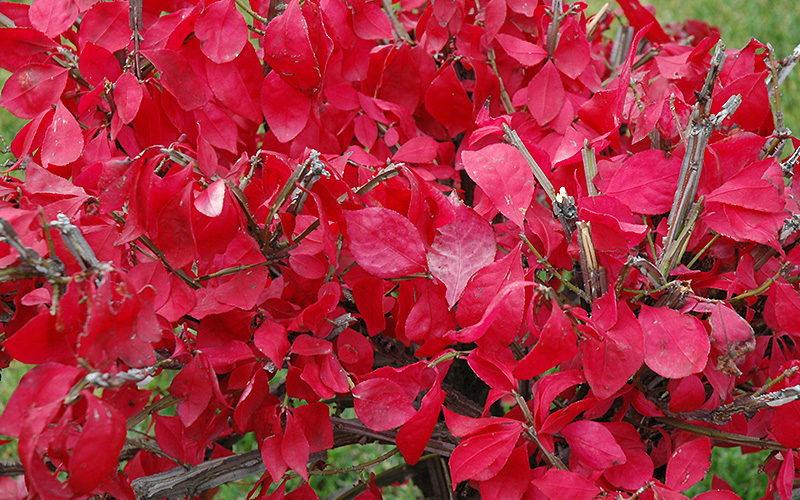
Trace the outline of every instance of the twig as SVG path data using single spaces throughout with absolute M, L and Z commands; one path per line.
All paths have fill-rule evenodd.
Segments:
M 546 449 L 543 444 L 539 439 L 535 427 L 535 422 L 526 401 L 522 398 L 520 394 L 513 390 L 513 395 L 523 414 L 526 420 L 527 424 L 525 428 L 525 435 L 536 444 L 538 449 L 544 456 L 546 460 L 551 466 L 561 470 L 567 470 L 567 468 L 561 460 Z
M 556 193 L 552 184 L 536 161 L 532 156 L 527 148 L 515 130 L 511 129 L 505 122 L 503 125 L 504 135 L 506 142 L 515 147 L 522 154 L 532 171 L 535 178 L 543 188 L 550 199 L 552 203 L 556 204 Z
M 515 111 L 512 101 L 506 89 L 497 67 L 496 62 L 496 58 L 494 49 L 487 49 L 487 56 L 489 64 L 498 80 L 500 89 L 501 102 L 503 105 L 504 109 L 507 114 L 513 114 Z
M 598 26 L 600 22 L 604 20 L 609 10 L 609 4 L 607 1 L 601 8 L 591 19 L 587 24 L 586 33 L 587 40 L 591 40 L 593 37 Z
M 698 435 L 707 436 L 716 440 L 741 446 L 782 451 L 787 449 L 778 442 L 766 439 L 761 439 L 744 435 L 733 433 L 689 423 L 675 418 L 667 417 L 653 417 L 657 422 L 677 428 Z
M 713 244 L 720 236 L 718 233 L 714 233 L 713 237 L 704 246 L 698 253 L 693 256 L 693 257 L 686 266 L 689 270 L 697 261 Z
M 589 196 L 597 196 L 599 193 L 593 182 L 598 173 L 595 152 L 593 148 L 585 138 L 584 143 L 584 147 L 581 152 L 586 182 Z
M 765 292 L 777 278 L 789 268 L 789 263 L 783 263 L 777 272 L 758 287 L 747 291 L 733 297 L 728 301 L 737 301 L 742 300 L 746 298 L 758 295 Z
M 409 44 L 414 44 L 410 36 L 403 26 L 399 21 L 396 16 L 390 0 L 381 0 L 384 9 L 391 23 L 396 36 L 400 39 Z
M 587 222 L 577 221 L 577 237 L 579 249 L 580 269 L 581 269 L 584 285 L 584 291 L 593 299 L 597 299 L 606 293 L 607 287 L 605 269 L 599 265 L 591 233 L 591 225 Z
M 563 0 L 552 0 L 551 9 L 551 13 L 553 17 L 548 29 L 546 45 L 546 49 L 549 55 L 553 55 L 557 45 L 560 25 L 562 20 L 563 12 Z
M 244 0 L 235 0 L 236 5 L 246 12 L 247 14 L 251 16 L 258 21 L 266 25 L 269 24 L 270 20 L 261 16 L 250 8 Z M 254 27 L 250 29 L 255 29 Z
M 538 261 L 554 276 L 565 286 L 581 298 L 587 302 L 591 302 L 591 297 L 585 292 L 563 277 L 553 266 L 531 243 L 524 233 L 520 233 L 520 238 L 537 258 Z

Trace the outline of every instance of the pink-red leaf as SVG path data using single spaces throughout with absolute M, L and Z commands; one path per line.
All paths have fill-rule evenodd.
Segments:
M 54 38 L 64 32 L 74 23 L 78 16 L 78 8 L 76 4 L 73 0 L 35 0 L 31 6 L 28 13 L 32 26 L 49 37 Z
M 574 500 L 589 500 L 593 499 L 600 493 L 600 489 L 591 481 L 577 473 L 569 471 L 552 468 L 547 470 L 543 476 L 532 481 L 535 486 L 545 494 L 547 498 L 568 498 Z
M 555 67 L 552 62 L 548 61 L 544 66 L 534 77 L 530 82 L 527 89 L 527 102 L 530 113 L 540 125 L 545 125 L 555 118 L 560 113 L 565 101 L 565 93 L 559 72 Z
M 118 114 L 124 125 L 132 122 L 138 113 L 143 96 L 143 87 L 134 74 L 125 71 L 117 80 L 114 85 L 113 95 Z
M 93 490 L 104 479 L 117 469 L 119 456 L 125 441 L 126 429 L 125 422 L 118 410 L 98 399 L 89 393 L 84 391 L 87 400 L 86 421 L 74 447 L 70 460 L 70 474 L 69 483 L 75 494 L 84 494 Z
M 496 40 L 508 55 L 524 66 L 533 66 L 544 60 L 547 56 L 546 50 L 540 46 L 511 35 L 501 33 L 496 36 Z
M 439 229 L 427 255 L 427 261 L 431 274 L 447 287 L 446 300 L 451 308 L 458 302 L 470 278 L 480 269 L 493 262 L 496 251 L 495 236 L 490 224 L 458 200 L 450 198 L 455 206 L 455 218 L 451 223 Z
M 491 425 L 478 433 L 463 439 L 451 454 L 449 461 L 453 484 L 469 479 L 489 479 L 498 473 L 503 467 L 513 451 L 521 431 L 521 424 L 504 423 Z

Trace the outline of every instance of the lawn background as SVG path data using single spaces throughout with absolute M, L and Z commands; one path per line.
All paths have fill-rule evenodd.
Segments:
M 753 37 L 765 43 L 769 42 L 773 45 L 779 58 L 787 56 L 800 41 L 800 0 L 653 0 L 646 2 L 655 6 L 657 19 L 663 24 L 691 18 L 702 20 L 719 27 L 723 39 L 729 48 L 741 48 Z M 711 472 L 705 480 L 691 489 L 689 494 L 696 494 L 709 488 L 712 474 L 716 474 L 728 482 L 744 500 L 755 500 L 763 494 L 766 481 L 764 477 L 754 474 L 760 464 L 767 456 L 767 452 L 743 455 L 738 448 L 714 449 Z M 800 131 L 800 66 L 790 76 L 782 88 L 785 123 L 797 135 Z M 388 448 L 376 447 L 372 449 L 346 450 L 334 450 L 331 454 L 331 460 L 341 466 L 352 465 L 375 457 Z M 27 367 L 13 362 L 11 367 L 3 371 L 0 380 L 0 408 L 4 407 Z M 25 122 L 16 118 L 4 109 L 0 109 L 0 135 L 9 143 Z M 224 488 L 219 497 L 236 499 L 247 486 L 239 484 Z M 14 443 L 0 447 L 0 460 L 8 460 L 15 456 Z M 597 12 L 605 2 L 601 0 L 587 0 L 589 13 Z M 385 498 L 408 497 L 410 492 L 401 493 L 405 488 L 401 487 L 387 494 Z M 336 489 L 353 477 L 346 479 L 341 478 L 324 490 Z M 0 70 L 0 85 L 4 84 L 9 75 L 8 71 Z M 0 164 L 11 156 L 0 153 Z

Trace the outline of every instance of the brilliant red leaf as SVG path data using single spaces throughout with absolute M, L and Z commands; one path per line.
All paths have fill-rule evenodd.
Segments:
M 35 0 L 31 5 L 29 12 L 30 21 L 32 26 L 49 37 L 54 38 L 66 31 L 76 20 L 79 12 L 76 3 L 72 0 Z
M 274 70 L 264 80 L 261 89 L 261 109 L 271 130 L 280 142 L 288 142 L 297 136 L 305 127 L 308 121 L 312 102 L 309 97 L 288 85 Z
M 448 65 L 439 71 L 438 75 L 433 79 L 424 96 L 425 109 L 440 123 L 446 128 L 451 136 L 464 131 L 472 125 L 472 103 L 467 95 L 461 82 L 458 78 L 452 65 Z
M 645 364 L 660 375 L 669 378 L 681 378 L 702 371 L 706 364 L 710 350 L 710 343 L 708 334 L 700 321 L 690 315 L 666 308 L 655 308 L 643 305 L 639 314 L 639 322 L 644 333 L 645 343 Z
M 622 450 L 625 452 L 626 459 L 625 463 L 611 467 L 605 470 L 603 475 L 610 483 L 617 487 L 635 491 L 646 483 L 653 477 L 654 465 L 652 460 L 645 450 L 626 447 Z
M 117 109 L 117 113 L 124 124 L 127 124 L 133 121 L 137 114 L 143 97 L 143 86 L 132 73 L 125 72 L 115 81 L 113 94 L 114 100 Z
M 218 64 L 207 59 L 205 66 L 206 77 L 214 95 L 227 109 L 254 122 L 262 121 L 261 100 L 261 89 L 264 78 L 259 59 L 250 43 L 246 43 L 238 57 L 229 62 Z
M 580 420 L 570 424 L 561 431 L 570 446 L 570 454 L 587 466 L 593 469 L 605 469 L 625 463 L 626 459 L 625 454 L 610 432 L 601 423 L 588 420 Z
M 289 468 L 295 471 L 306 481 L 309 479 L 307 467 L 308 459 L 310 452 L 309 443 L 303 431 L 298 418 L 292 413 L 288 413 L 286 417 L 286 427 L 281 442 L 281 453 L 285 462 Z
M 602 333 L 602 339 L 588 337 L 581 342 L 580 347 L 583 358 L 584 372 L 594 394 L 601 399 L 610 397 L 625 385 L 629 378 L 637 372 L 644 361 L 644 337 L 641 327 L 626 302 L 617 303 L 612 292 L 595 301 L 592 319 Z
M 473 325 L 480 321 L 491 301 L 506 284 L 523 280 L 523 272 L 521 264 L 521 243 L 509 254 L 479 270 L 469 281 L 465 289 L 456 312 L 456 318 L 462 327 Z M 496 319 L 489 327 L 483 340 L 494 342 L 504 346 L 511 342 L 517 335 L 523 320 L 523 311 L 525 299 L 524 289 L 516 288 L 508 294 L 498 306 L 499 311 Z
M 569 360 L 577 354 L 578 348 L 578 339 L 572 324 L 562 310 L 554 303 L 550 316 L 539 335 L 539 340 L 525 357 L 521 359 L 514 371 L 514 375 L 521 379 L 528 379 L 540 374 L 564 361 Z
M 540 46 L 511 35 L 501 33 L 496 36 L 496 40 L 506 53 L 524 66 L 534 66 L 543 60 L 547 57 L 547 51 Z
M 441 389 L 439 385 L 435 384 L 422 400 L 419 410 L 399 429 L 396 440 L 397 445 L 403 455 L 403 457 L 408 464 L 414 465 L 418 462 L 425 450 L 439 417 L 446 393 Z
M 102 47 L 112 53 L 127 47 L 131 42 L 132 32 L 130 28 L 129 11 L 127 2 L 99 2 L 82 17 L 79 34 L 79 46 L 82 50 L 88 42 Z
M 355 211 L 345 211 L 345 219 L 347 226 L 347 239 L 349 248 L 362 268 L 374 276 L 381 278 L 393 278 L 424 271 L 426 259 L 424 246 L 418 232 L 408 220 L 396 212 L 385 208 L 373 207 Z
M 600 493 L 600 489 L 591 481 L 580 475 L 574 472 L 552 468 L 547 470 L 543 477 L 532 480 L 533 484 L 549 498 L 568 498 L 576 500 L 589 500 L 593 499 Z
M 95 489 L 108 475 L 117 470 L 119 455 L 125 442 L 126 430 L 126 422 L 116 409 L 93 396 L 87 391 L 83 391 L 87 403 L 86 414 L 86 420 L 72 452 L 69 469 L 70 473 L 69 484 L 76 494 L 86 494 Z
M 63 104 L 59 103 L 56 107 L 51 124 L 47 127 L 42 147 L 42 160 L 45 165 L 65 165 L 79 159 L 84 146 L 84 141 L 80 126 L 74 116 Z
M 309 37 L 309 28 L 303 16 L 298 0 L 291 0 L 282 14 L 271 21 L 267 27 L 263 40 L 264 57 L 271 67 L 292 87 L 300 91 L 316 91 L 321 81 L 321 70 Z
M 438 143 L 432 138 L 425 136 L 421 136 L 412 138 L 405 142 L 392 157 L 395 162 L 417 163 L 432 163 L 438 154 Z
M 22 118 L 29 119 L 33 118 L 49 108 L 58 101 L 66 85 L 68 76 L 67 69 L 48 64 L 30 64 L 21 68 L 11 75 L 4 85 L 0 104 L 14 114 Z
M 548 61 L 529 83 L 527 90 L 527 103 L 530 113 L 539 124 L 543 126 L 547 124 L 555 118 L 560 112 L 565 101 L 565 93 L 559 72 L 552 62 Z
M 669 211 L 673 201 L 675 187 L 678 181 L 681 159 L 677 156 L 666 157 L 662 151 L 648 150 L 636 154 L 626 159 L 622 165 L 607 182 L 601 184 L 596 182 L 603 193 L 614 197 L 620 200 L 636 213 L 655 215 Z
M 695 496 L 693 500 L 741 500 L 741 497 L 729 490 L 716 489 L 712 489 Z
M 716 354 L 716 365 L 719 370 L 728 373 L 736 374 L 735 364 L 743 357 L 754 350 L 756 343 L 753 329 L 747 321 L 743 318 L 731 307 L 722 303 L 715 303 L 712 307 L 711 314 L 708 321 L 711 327 L 711 333 L 710 337 L 712 349 L 712 354 Z
M 427 255 L 428 268 L 433 276 L 441 281 L 447 288 L 446 299 L 451 308 L 458 302 L 470 278 L 478 271 L 494 261 L 496 250 L 495 236 L 490 224 L 457 199 L 451 198 L 455 209 L 455 218 L 451 223 L 439 229 Z
M 518 440 L 521 430 L 521 425 L 517 424 L 503 423 L 488 426 L 479 432 L 463 439 L 453 451 L 450 457 L 449 462 L 453 485 L 468 479 L 489 479 L 495 476 L 505 465 L 513 451 Z
M 521 499 L 528 488 L 530 484 L 530 470 L 527 447 L 523 446 L 519 446 L 512 452 L 503 468 L 493 477 L 479 483 L 481 498 L 491 500 L 516 500 Z
M 160 74 L 160 82 L 168 92 L 172 95 L 183 110 L 189 111 L 204 106 L 208 100 L 204 90 L 204 85 L 184 55 L 176 51 L 167 49 L 142 50 L 143 55 L 151 61 Z
M 248 29 L 244 18 L 234 4 L 233 0 L 219 0 L 206 7 L 195 23 L 195 34 L 200 41 L 200 47 L 202 51 L 211 61 L 220 64 L 232 61 L 239 55 L 248 39 Z
M 679 491 L 684 491 L 702 479 L 710 468 L 711 462 L 711 442 L 706 436 L 683 444 L 675 450 L 668 460 L 667 464 L 665 485 L 669 488 Z
M 402 387 L 392 380 L 384 378 L 374 378 L 357 384 L 352 390 L 355 412 L 359 419 L 372 430 L 380 432 L 401 426 L 414 416 L 416 411 L 412 405 L 412 399 Z
M 523 228 L 525 214 L 532 200 L 535 187 L 533 174 L 521 153 L 515 147 L 502 143 L 498 143 L 483 148 L 477 151 L 463 151 L 462 158 L 465 169 L 469 175 L 490 199 L 497 209 L 519 227 Z
M 772 424 L 771 428 L 776 440 L 788 448 L 796 448 L 800 447 L 800 401 L 793 401 L 774 408 L 772 415 Z

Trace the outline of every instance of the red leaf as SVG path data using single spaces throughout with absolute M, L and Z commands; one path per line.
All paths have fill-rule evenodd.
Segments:
M 509 350 L 500 350 L 494 353 L 488 353 L 485 349 L 479 348 L 474 350 L 467 356 L 467 361 L 470 367 L 476 375 L 492 388 L 509 393 L 516 390 L 517 382 L 512 373 L 511 369 L 515 363 L 514 359 Z M 503 353 L 508 354 L 503 357 Z M 507 359 L 500 359 L 504 357 Z
M 708 321 L 711 327 L 711 333 L 710 338 L 712 347 L 717 356 L 717 368 L 726 373 L 736 374 L 735 363 L 741 358 L 754 350 L 756 343 L 753 327 L 731 307 L 718 301 L 712 305 L 711 314 Z
M 513 372 L 516 377 L 522 379 L 529 379 L 540 374 L 564 361 L 569 360 L 577 354 L 578 348 L 578 339 L 570 321 L 558 305 L 554 303 L 551 313 L 539 336 L 539 340 L 533 348 L 519 363 Z
M 571 79 L 576 79 L 581 75 L 588 65 L 591 59 L 589 42 L 586 37 L 586 33 L 585 29 L 581 29 L 576 21 L 574 17 L 568 17 L 567 20 L 560 30 L 557 47 L 553 56 L 553 60 L 558 70 Z
M 301 91 L 317 91 L 321 81 L 321 69 L 313 50 L 309 36 L 309 28 L 303 16 L 298 0 L 292 0 L 288 3 L 284 13 L 272 20 L 267 27 L 263 40 L 264 57 L 269 65 L 292 87 Z
M 570 424 L 561 431 L 570 446 L 570 455 L 575 457 L 587 466 L 593 469 L 604 469 L 625 463 L 626 459 L 625 454 L 610 432 L 603 424 L 589 420 L 580 420 Z
M 381 8 L 380 4 L 373 0 L 354 0 L 350 2 L 353 13 L 352 21 L 353 23 L 353 30 L 358 37 L 365 40 L 370 40 L 391 39 L 393 35 L 390 21 L 386 14 Z
M 593 499 L 600 493 L 600 489 L 591 481 L 580 475 L 574 472 L 556 469 L 553 468 L 546 471 L 543 477 L 532 480 L 533 484 L 543 493 L 549 498 L 568 498 L 572 500 L 589 500 Z
M 113 92 L 114 102 L 117 108 L 117 112 L 124 125 L 133 121 L 137 114 L 143 97 L 143 86 L 132 73 L 126 72 L 119 77 L 115 83 Z
M 695 496 L 693 500 L 741 500 L 741 497 L 737 495 L 733 492 L 729 490 L 715 489 L 700 494 Z M 787 500 L 791 497 L 790 496 L 786 496 Z
M 611 291 L 595 302 L 592 318 L 602 335 L 602 340 L 588 337 L 582 341 L 580 346 L 583 358 L 584 372 L 594 394 L 599 398 L 604 399 L 610 397 L 625 385 L 629 378 L 636 373 L 644 361 L 644 338 L 641 327 L 626 302 L 617 303 Z
M 55 363 L 45 363 L 34 367 L 23 376 L 4 408 L 0 420 L 0 434 L 20 439 L 23 428 L 30 430 L 43 429 L 49 422 L 51 417 L 61 409 L 61 405 L 47 406 L 63 398 L 68 393 L 78 377 L 85 373 L 81 368 Z M 38 408 L 50 408 L 47 412 L 33 411 Z M 49 312 L 43 313 L 49 316 Z
M 64 32 L 74 23 L 78 16 L 78 10 L 77 6 L 73 0 L 35 0 L 31 6 L 28 13 L 32 26 L 49 37 L 54 38 Z
M 506 463 L 500 471 L 494 477 L 480 482 L 479 487 L 482 499 L 493 500 L 516 500 L 521 499 L 528 488 L 530 484 L 530 468 L 527 448 L 524 446 L 518 446 L 511 454 Z
M 116 409 L 93 396 L 87 391 L 83 391 L 87 401 L 86 420 L 72 452 L 69 469 L 70 473 L 69 483 L 75 494 L 85 494 L 91 492 L 108 476 L 117 470 L 119 463 L 119 455 L 125 442 L 126 430 L 125 420 Z
M 446 298 L 451 309 L 460 298 L 470 278 L 478 271 L 494 261 L 496 241 L 491 225 L 459 200 L 451 198 L 451 202 L 455 205 L 455 219 L 449 224 L 439 229 L 427 255 L 428 266 L 431 274 L 445 284 L 447 289 Z
M 456 311 L 456 318 L 462 327 L 473 325 L 480 321 L 492 300 L 504 286 L 510 283 L 523 280 L 523 271 L 521 265 L 521 242 L 509 254 L 479 270 L 469 281 Z M 504 300 L 498 304 L 498 315 L 496 319 L 489 327 L 487 333 L 483 339 L 504 346 L 508 345 L 517 335 L 522 324 L 525 295 L 523 288 L 516 288 L 508 294 Z
M 793 401 L 782 405 L 772 410 L 772 431 L 776 440 L 788 448 L 800 448 L 800 401 Z
M 261 91 L 261 109 L 271 130 L 280 142 L 288 142 L 297 136 L 305 127 L 308 122 L 312 102 L 309 97 L 288 85 L 274 70 L 264 79 Z
M 424 100 L 425 109 L 429 112 L 432 117 L 447 128 L 448 133 L 452 136 L 464 131 L 472 125 L 472 104 L 455 72 L 451 64 L 442 69 L 433 80 L 425 93 Z
M 394 162 L 419 163 L 432 163 L 436 157 L 438 152 L 438 143 L 432 138 L 425 136 L 418 136 L 410 139 L 403 144 L 392 157 Z
M 366 271 L 379 278 L 391 278 L 404 276 L 425 270 L 425 249 L 421 238 L 415 227 L 404 217 L 390 209 L 375 207 L 354 211 L 345 211 L 346 231 L 349 247 L 359 265 Z
M 414 466 L 422 455 L 438 420 L 446 394 L 437 383 L 425 396 L 421 403 L 419 411 L 401 426 L 397 434 L 396 443 L 407 463 Z
M 461 156 L 465 169 L 469 175 L 490 199 L 497 209 L 519 227 L 523 228 L 526 211 L 532 200 L 535 186 L 533 174 L 521 153 L 515 147 L 502 143 L 498 143 L 483 148 L 477 151 L 464 151 Z
M 102 47 L 112 53 L 127 47 L 131 41 L 132 33 L 130 27 L 128 2 L 100 2 L 87 12 L 81 20 L 79 34 L 79 46 L 81 50 L 89 43 Z
M 642 214 L 653 215 L 661 214 L 669 211 L 673 201 L 675 187 L 678 181 L 681 161 L 680 157 L 675 155 L 667 158 L 662 151 L 654 150 L 647 150 L 636 154 L 625 160 L 621 167 L 617 170 L 604 186 L 598 185 L 602 192 L 620 200 L 634 212 Z
M 671 379 L 668 383 L 668 390 L 670 395 L 669 406 L 670 411 L 675 412 L 685 412 L 694 410 L 700 407 L 705 401 L 706 397 L 704 385 L 697 375 L 692 375 L 679 379 Z
M 655 308 L 643 305 L 639 315 L 639 319 L 645 338 L 645 362 L 653 371 L 667 378 L 681 378 L 702 371 L 706 364 L 710 350 L 710 344 L 709 337 L 701 322 L 692 316 L 668 308 Z
M 449 462 L 453 484 L 469 479 L 485 480 L 494 477 L 505 465 L 514 449 L 521 431 L 521 425 L 517 422 L 514 423 L 501 423 L 490 425 L 479 432 L 463 439 L 453 451 L 450 457 Z
M 225 197 L 225 184 L 223 179 L 218 179 L 213 182 L 195 198 L 194 205 L 197 210 L 208 217 L 217 217 L 222 213 Z
M 539 124 L 543 126 L 551 121 L 560 113 L 565 101 L 565 93 L 559 72 L 550 60 L 548 61 L 529 83 L 527 90 L 527 103 L 530 113 Z
M 36 30 L 29 28 L 4 28 L 3 37 L 0 37 L 0 51 L 3 55 L 3 68 L 9 71 L 14 72 L 23 66 L 27 64 L 35 62 L 39 63 L 47 61 L 46 52 L 55 48 L 56 46 L 55 42 Z
M 781 500 L 790 500 L 793 495 L 793 490 L 794 480 L 796 475 L 794 463 L 794 450 L 788 450 L 782 453 L 783 458 L 783 462 L 778 473 L 776 484 Z
M 232 61 L 239 55 L 248 39 L 248 28 L 243 16 L 237 9 L 232 0 L 218 0 L 207 7 L 197 19 L 195 23 L 195 34 L 200 41 L 200 47 L 203 53 L 212 61 L 219 64 Z
M 683 444 L 674 451 L 667 464 L 665 485 L 669 488 L 678 491 L 684 491 L 702 479 L 710 468 L 711 460 L 711 442 L 706 436 Z
M 160 82 L 168 92 L 172 95 L 183 110 L 189 111 L 204 106 L 207 101 L 203 83 L 193 69 L 191 64 L 181 53 L 168 49 L 154 49 L 145 51 L 141 53 L 154 64 L 160 75 Z
M 307 465 L 310 452 L 308 441 L 296 416 L 291 413 L 287 413 L 286 418 L 286 427 L 281 442 L 281 453 L 285 462 L 289 468 L 294 470 L 307 482 L 309 478 L 308 474 Z
M 369 428 L 379 432 L 395 428 L 404 424 L 415 415 L 416 411 L 412 405 L 412 399 L 402 387 L 390 379 L 384 378 L 375 378 L 359 383 L 352 390 L 355 412 L 359 419 Z
M 83 151 L 84 141 L 80 126 L 74 116 L 60 101 L 55 110 L 51 124 L 47 127 L 42 147 L 42 160 L 45 165 L 65 165 L 78 159 Z
M 626 18 L 638 31 L 647 26 L 651 25 L 647 33 L 647 37 L 650 41 L 658 43 L 665 43 L 669 41 L 669 38 L 653 14 L 647 8 L 642 6 L 639 0 L 623 0 L 618 2 L 620 6 L 623 10 Z
M 652 460 L 645 450 L 641 449 L 631 448 L 626 446 L 623 451 L 625 452 L 626 460 L 624 464 L 614 466 L 604 471 L 604 476 L 609 482 L 615 486 L 629 490 L 636 490 L 641 487 L 653 477 L 654 465 Z
M 65 87 L 68 78 L 67 69 L 47 64 L 31 64 L 18 69 L 6 82 L 2 91 L 2 100 L 0 104 L 9 111 L 19 117 L 27 119 L 32 119 L 58 102 Z
M 496 37 L 497 41 L 507 54 L 524 66 L 534 66 L 543 60 L 547 57 L 547 52 L 541 47 L 535 44 L 507 34 L 500 33 Z
M 205 71 L 208 82 L 215 97 L 229 110 L 254 122 L 262 121 L 260 92 L 264 78 L 261 67 L 261 63 L 251 43 L 246 43 L 238 57 L 228 63 L 218 64 L 206 59 Z

